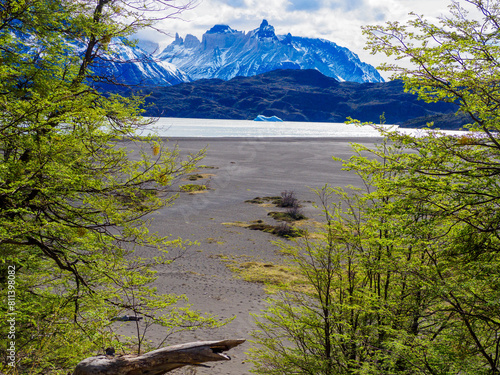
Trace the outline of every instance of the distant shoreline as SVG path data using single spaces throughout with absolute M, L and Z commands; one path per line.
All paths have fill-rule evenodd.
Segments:
M 373 143 L 378 140 L 382 140 L 384 137 L 174 137 L 160 136 L 159 138 L 163 140 L 188 141 L 199 141 L 232 142 L 309 142 L 319 142 L 317 141 L 326 142 L 330 141 L 335 142 L 345 142 L 364 143 L 366 142 Z

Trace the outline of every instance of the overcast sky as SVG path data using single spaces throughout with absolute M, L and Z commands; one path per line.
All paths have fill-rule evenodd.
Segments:
M 263 18 L 275 27 L 276 34 L 281 35 L 289 33 L 298 36 L 327 39 L 348 48 L 355 53 L 364 61 L 376 66 L 382 61 L 382 56 L 375 57 L 363 50 L 365 39 L 361 31 L 361 25 L 381 24 L 387 21 L 405 21 L 411 11 L 424 15 L 428 18 L 434 18 L 448 13 L 448 6 L 452 0 L 199 0 L 197 6 L 193 9 L 183 12 L 179 19 L 170 19 L 159 25 L 160 28 L 171 35 L 171 37 L 159 34 L 155 35 L 149 31 L 140 34 L 141 39 L 153 39 L 161 44 L 161 49 L 169 44 L 176 32 L 182 37 L 189 33 L 201 39 L 202 35 L 215 24 L 225 24 L 237 30 L 247 31 L 258 28 Z M 174 0 L 178 5 L 181 0 Z

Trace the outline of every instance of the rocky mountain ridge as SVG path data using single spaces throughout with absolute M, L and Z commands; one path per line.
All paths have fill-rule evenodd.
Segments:
M 142 41 L 135 46 L 124 40 L 117 40 L 111 42 L 107 48 L 107 51 L 98 55 L 94 61 L 92 66 L 93 74 L 97 77 L 101 77 L 99 85 L 102 89 L 115 91 L 121 86 L 136 86 L 145 87 L 170 86 L 185 82 L 190 82 L 191 80 L 187 74 L 172 64 L 155 58 L 151 52 L 155 50 L 155 44 Z
M 226 25 L 216 25 L 204 34 L 201 41 L 194 36 L 189 34 L 183 39 L 177 34 L 175 40 L 157 56 L 159 60 L 170 63 L 182 70 L 193 80 L 216 78 L 228 80 L 238 76 L 251 76 L 278 69 L 316 69 L 325 75 L 341 81 L 364 82 L 383 82 L 384 80 L 374 67 L 361 61 L 358 56 L 346 48 L 327 40 L 292 36 L 291 34 L 283 35 L 275 35 L 275 29 L 264 19 L 258 28 L 247 32 L 237 31 Z

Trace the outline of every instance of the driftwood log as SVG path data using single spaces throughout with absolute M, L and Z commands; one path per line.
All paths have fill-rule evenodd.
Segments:
M 203 341 L 171 346 L 152 351 L 139 356 L 127 355 L 118 356 L 104 355 L 88 358 L 79 363 L 76 367 L 73 375 L 159 375 L 164 374 L 177 368 L 189 365 L 199 365 L 205 362 L 231 360 L 224 352 L 243 343 L 245 340 L 239 340 Z

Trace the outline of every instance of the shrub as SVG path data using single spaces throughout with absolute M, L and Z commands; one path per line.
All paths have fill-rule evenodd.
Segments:
M 298 235 L 297 231 L 290 225 L 288 223 L 284 222 L 276 226 L 275 227 L 273 233 L 274 234 L 278 236 L 287 238 L 290 237 L 297 237 Z
M 293 191 L 285 191 L 281 193 L 281 199 L 277 205 L 281 207 L 289 207 L 298 206 L 298 201 Z
M 306 218 L 302 210 L 298 204 L 298 201 L 297 204 L 294 205 L 287 208 L 286 213 L 288 216 L 295 220 L 301 220 Z

